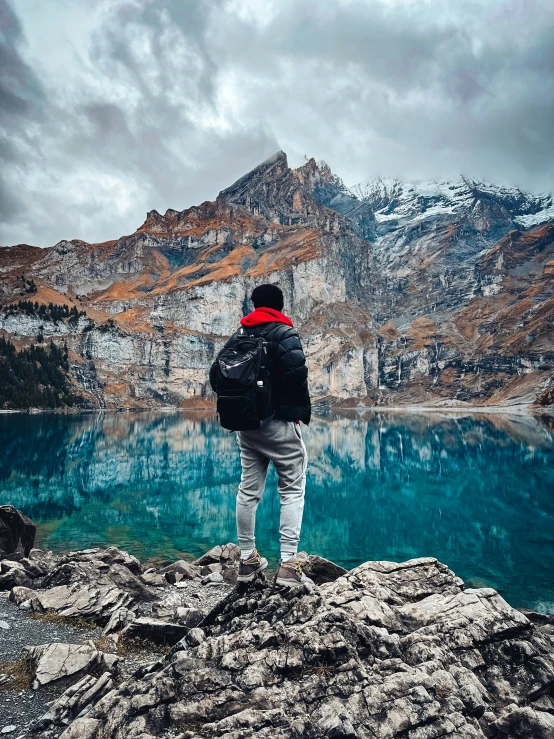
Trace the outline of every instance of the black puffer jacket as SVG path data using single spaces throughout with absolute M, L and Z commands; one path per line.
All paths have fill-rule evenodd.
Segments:
M 287 421 L 302 421 L 305 425 L 309 424 L 311 417 L 311 405 L 307 381 L 308 371 L 302 346 L 298 333 L 295 329 L 283 323 L 272 322 L 251 326 L 241 326 L 242 330 L 249 336 L 263 336 L 268 342 L 268 365 L 275 407 L 275 418 Z M 215 362 L 210 369 L 210 384 L 215 393 Z

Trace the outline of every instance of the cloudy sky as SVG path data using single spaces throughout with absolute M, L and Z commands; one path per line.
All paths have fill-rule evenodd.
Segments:
M 540 192 L 554 189 L 554 3 L 545 0 L 0 0 L 0 244 L 29 243 L 46 247 L 65 237 L 101 241 L 135 231 L 149 210 L 181 209 L 210 198 L 279 148 L 287 152 L 291 166 L 299 166 L 306 156 L 326 160 L 348 186 L 380 175 L 414 179 L 449 178 L 462 174 Z

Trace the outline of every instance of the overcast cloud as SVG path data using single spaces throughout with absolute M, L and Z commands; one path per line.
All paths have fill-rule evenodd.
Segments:
M 180 0 L 0 0 L 0 244 L 28 243 L 46 246 L 68 237 L 97 242 L 135 231 L 149 210 L 181 209 L 215 197 L 219 191 L 280 148 L 287 152 L 291 166 L 301 165 L 305 155 L 326 160 L 348 186 L 380 175 L 414 179 L 450 178 L 463 174 L 536 192 L 554 189 L 554 6 L 550 0 Z

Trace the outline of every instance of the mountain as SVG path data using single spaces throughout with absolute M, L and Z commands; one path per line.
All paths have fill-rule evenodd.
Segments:
M 410 183 L 380 179 L 348 189 L 326 164 L 310 160 L 297 169 L 289 168 L 286 155 L 280 151 L 220 193 L 216 199 L 181 211 L 150 212 L 135 233 L 95 245 L 73 239 L 45 249 L 24 245 L 0 248 L 0 330 L 21 347 L 40 335 L 68 343 L 72 377 L 85 405 L 97 407 L 205 406 L 212 399 L 206 373 L 214 355 L 248 308 L 248 294 L 261 281 L 279 282 L 285 295 L 286 307 L 301 332 L 309 364 L 311 392 L 317 401 L 347 405 L 465 404 L 482 405 L 552 404 L 554 397 L 554 209 L 551 196 L 536 196 L 463 178 L 456 182 Z M 40 304 L 50 303 L 78 308 L 73 320 L 51 320 Z M 38 302 L 37 309 L 18 310 L 17 301 Z

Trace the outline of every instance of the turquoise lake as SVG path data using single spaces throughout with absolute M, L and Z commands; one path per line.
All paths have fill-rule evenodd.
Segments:
M 303 431 L 310 458 L 301 548 L 350 567 L 369 559 L 401 561 L 420 556 L 436 556 L 473 587 L 494 586 L 512 605 L 554 614 L 554 423 L 552 417 L 378 413 L 363 417 L 316 420 Z M 78 416 L 13 414 L 0 416 L 0 503 L 16 505 L 38 524 L 37 546 L 59 551 L 102 545 L 118 545 L 146 561 L 195 557 L 218 542 L 236 541 L 234 507 L 241 467 L 234 435 L 220 429 L 214 419 L 177 413 L 102 413 Z M 275 475 L 271 475 L 258 513 L 257 546 L 274 563 L 278 554 L 278 500 Z

